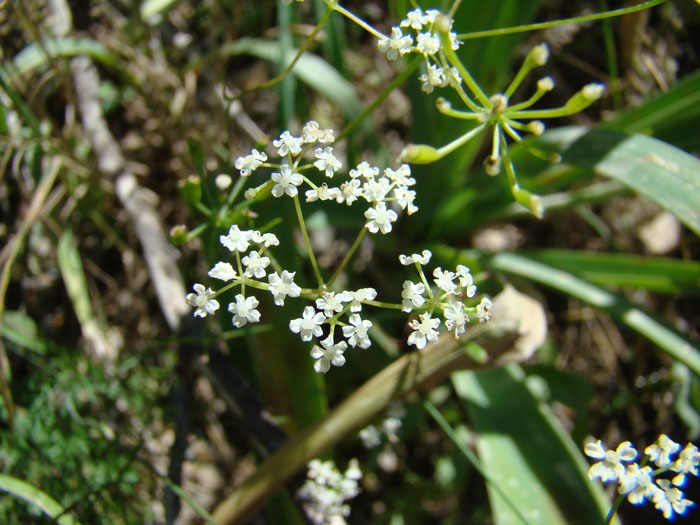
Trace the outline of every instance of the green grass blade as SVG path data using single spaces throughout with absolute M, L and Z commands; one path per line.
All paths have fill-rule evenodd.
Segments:
M 537 400 L 523 381 L 525 375 L 518 365 L 512 363 L 504 367 L 476 372 L 458 372 L 452 375 L 453 384 L 459 397 L 465 404 L 477 437 L 477 448 L 482 463 L 491 477 L 501 486 L 509 488 L 509 497 L 530 523 L 564 524 L 571 523 L 600 523 L 610 506 L 601 489 L 587 479 L 588 466 L 581 453 L 546 404 Z M 524 522 L 498 491 L 489 486 L 489 494 L 495 524 L 515 524 Z
M 50 496 L 28 483 L 24 481 L 8 475 L 0 474 L 0 490 L 4 491 L 25 501 L 38 508 L 42 513 L 51 518 L 61 525 L 79 525 L 78 521 L 68 514 L 64 514 L 64 508 Z
M 633 305 L 622 296 L 608 292 L 572 274 L 518 254 L 504 252 L 487 259 L 486 264 L 492 269 L 527 278 L 577 298 L 608 313 L 617 320 L 623 323 L 658 345 L 665 352 L 688 366 L 695 374 L 700 376 L 700 351 L 676 331 L 664 325 L 649 313 Z
M 647 257 L 629 254 L 615 253 L 598 253 L 568 250 L 549 249 L 524 253 L 529 258 L 574 274 L 594 284 L 605 286 L 641 288 L 657 292 L 673 294 L 677 293 L 700 294 L 700 263 L 661 257 Z
M 645 135 L 627 135 L 607 130 L 593 130 L 580 137 L 564 152 L 564 162 L 580 166 L 588 167 L 597 173 L 617 180 L 671 212 L 696 233 L 700 234 L 700 160 L 671 145 Z
M 320 57 L 306 52 L 299 59 L 292 72 L 296 76 L 305 83 L 330 100 L 342 107 L 347 116 L 354 116 L 360 113 L 362 106 L 358 96 L 353 85 L 347 80 L 334 68 Z M 253 38 L 242 38 L 231 44 L 226 46 L 219 50 L 220 55 L 233 55 L 248 54 L 275 63 L 283 62 L 286 66 L 292 61 L 297 52 L 296 48 L 286 48 L 282 56 L 279 43 Z

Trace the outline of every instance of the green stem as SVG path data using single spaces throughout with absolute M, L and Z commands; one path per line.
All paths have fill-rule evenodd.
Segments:
M 617 510 L 621 504 L 625 496 L 622 494 L 618 495 L 610 509 L 604 521 L 603 525 L 609 525 L 613 520 Z
M 506 35 L 516 33 L 540 30 L 567 24 L 598 20 L 619 16 L 651 8 L 666 2 L 668 0 L 650 0 L 633 6 L 595 14 L 558 20 L 504 28 L 459 34 L 458 38 L 462 40 Z
M 366 227 L 363 227 L 359 233 L 352 246 L 345 256 L 343 260 L 330 279 L 327 283 L 330 287 L 337 278 L 348 263 L 355 252 L 359 246 L 364 236 L 368 231 Z
M 387 37 L 360 18 L 340 5 L 331 1 L 327 1 L 330 7 L 340 13 L 376 37 L 382 39 L 387 38 Z
M 485 128 L 487 123 L 484 123 L 466 133 L 460 137 L 456 139 L 442 147 L 438 149 L 438 158 L 441 158 L 450 153 L 462 145 L 470 140 L 479 133 Z
M 318 266 L 309 238 L 301 208 L 298 194 L 293 198 L 298 221 L 303 235 L 307 251 L 318 283 L 320 288 L 324 288 L 325 285 Z

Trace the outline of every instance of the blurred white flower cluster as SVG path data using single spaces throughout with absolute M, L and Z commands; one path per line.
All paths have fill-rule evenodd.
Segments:
M 332 461 L 322 461 L 315 459 L 308 464 L 307 480 L 297 493 L 297 497 L 302 500 L 304 510 L 311 521 L 316 524 L 327 524 L 340 525 L 346 523 L 345 519 L 350 513 L 350 507 L 346 502 L 359 494 L 360 490 L 358 481 L 363 477 L 357 459 L 350 460 L 347 470 L 342 474 Z
M 639 454 L 632 444 L 628 441 L 621 443 L 616 450 L 607 450 L 600 440 L 586 444 L 584 450 L 589 457 L 600 460 L 591 466 L 588 472 L 589 479 L 600 479 L 603 483 L 616 482 L 618 486 L 618 493 L 626 496 L 629 502 L 637 506 L 647 501 L 653 503 L 666 519 L 672 519 L 675 514 L 682 515 L 695 503 L 685 498 L 684 494 L 678 487 L 684 486 L 688 475 L 698 476 L 698 467 L 700 463 L 700 450 L 689 442 L 681 451 L 681 446 L 662 433 L 654 443 L 645 449 L 645 456 L 640 463 L 635 462 Z M 672 479 L 656 479 L 660 475 L 669 472 L 676 474 Z M 655 469 L 648 465 L 649 461 L 655 465 Z

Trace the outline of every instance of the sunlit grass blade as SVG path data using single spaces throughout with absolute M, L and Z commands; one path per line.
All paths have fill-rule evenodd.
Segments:
M 588 481 L 586 474 L 588 466 L 579 450 L 547 405 L 537 400 L 523 381 L 525 374 L 517 364 L 512 363 L 503 367 L 476 372 L 457 372 L 451 376 L 458 395 L 467 408 L 472 426 L 476 433 L 476 444 L 482 464 L 491 478 L 501 486 L 509 488 L 508 497 L 530 523 L 564 524 L 569 523 L 600 523 L 607 512 L 609 505 L 601 489 Z M 495 524 L 523 523 L 510 502 L 505 500 L 500 493 L 489 485 L 488 490 Z
M 50 496 L 40 490 L 32 485 L 24 481 L 8 475 L 0 474 L 0 490 L 22 499 L 39 510 L 45 515 L 53 519 L 60 525 L 79 525 L 79 522 L 74 519 L 70 514 L 66 514 L 62 506 Z

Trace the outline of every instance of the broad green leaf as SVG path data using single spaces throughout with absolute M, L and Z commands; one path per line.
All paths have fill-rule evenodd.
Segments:
M 79 525 L 79 522 L 74 519 L 70 514 L 65 513 L 64 508 L 50 496 L 28 483 L 24 481 L 8 475 L 0 474 L 0 490 L 6 492 L 24 500 L 39 509 L 42 513 L 50 518 L 54 518 L 59 525 Z
M 323 59 L 310 53 L 304 53 L 291 71 L 305 83 L 341 107 L 346 115 L 354 116 L 360 113 L 362 106 L 354 86 Z M 282 57 L 280 50 L 280 45 L 276 42 L 252 38 L 242 38 L 219 50 L 219 54 L 226 55 L 232 55 L 249 54 L 274 63 L 279 63 L 281 59 L 285 66 L 291 62 L 298 51 L 294 48 L 285 49 Z
M 527 278 L 577 298 L 609 313 L 612 317 L 628 326 L 653 342 L 670 355 L 688 366 L 695 374 L 700 376 L 700 350 L 683 337 L 680 333 L 665 325 L 650 313 L 630 303 L 624 296 L 606 291 L 570 273 L 539 262 L 519 254 L 503 252 L 487 259 L 484 264 L 493 270 L 500 271 Z
M 696 294 L 700 293 L 700 263 L 660 257 L 646 257 L 629 254 L 615 253 L 599 253 L 570 250 L 559 250 L 554 249 L 522 253 L 529 258 L 574 274 L 592 283 L 604 286 L 639 288 L 665 293 L 681 293 Z
M 518 365 L 512 363 L 503 367 L 475 372 L 466 371 L 454 373 L 452 377 L 456 392 L 467 408 L 476 436 L 477 449 L 482 464 L 494 482 L 508 490 L 509 503 L 491 485 L 487 485 L 494 519 L 497 525 L 522 524 L 523 520 L 513 508 L 515 506 L 528 523 L 536 524 L 601 523 L 610 506 L 600 486 L 590 482 L 587 478 L 588 463 L 547 405 L 534 397 L 524 382 L 525 375 Z
M 45 355 L 47 351 L 47 344 L 38 336 L 38 329 L 35 321 L 24 313 L 12 310 L 7 310 L 3 312 L 2 321 L 0 324 L 0 335 L 6 338 L 21 347 L 29 349 L 41 355 Z
M 640 194 L 650 199 L 677 216 L 687 226 L 700 236 L 700 160 L 673 146 L 656 139 L 642 135 L 629 136 L 608 130 L 592 130 L 579 138 L 564 153 L 564 162 L 575 165 L 588 167 L 598 174 L 618 180 Z

